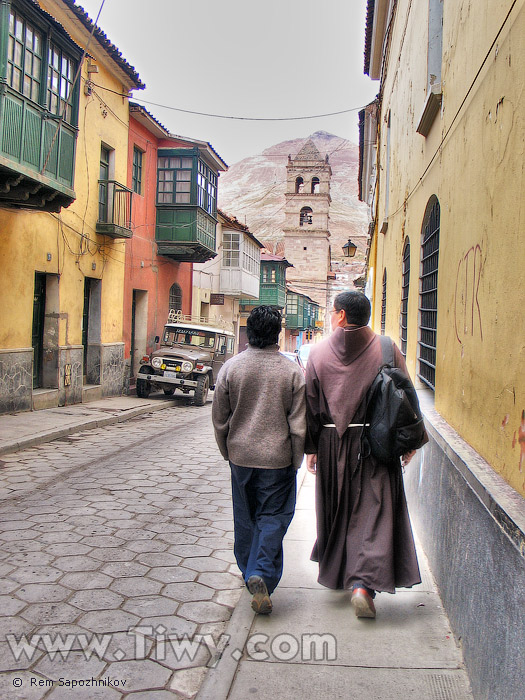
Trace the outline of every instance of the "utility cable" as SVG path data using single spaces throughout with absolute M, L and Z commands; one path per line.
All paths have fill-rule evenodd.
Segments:
M 365 106 L 359 106 L 322 114 L 287 117 L 251 117 L 231 115 L 224 115 L 185 109 L 159 103 L 147 100 L 141 97 L 139 102 L 164 109 L 194 115 L 220 119 L 243 121 L 268 122 L 293 121 L 298 121 L 314 119 L 340 115 L 362 110 Z M 100 89 L 105 90 L 123 98 L 130 98 L 129 93 L 124 93 L 116 91 L 94 82 L 90 81 L 92 85 Z

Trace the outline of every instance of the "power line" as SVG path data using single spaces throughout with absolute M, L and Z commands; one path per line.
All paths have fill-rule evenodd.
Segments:
M 141 97 L 140 102 L 157 107 L 188 114 L 213 118 L 222 119 L 244 121 L 267 122 L 292 121 L 308 120 L 340 115 L 362 110 L 364 107 L 360 106 L 322 114 L 287 117 L 251 117 L 231 115 L 223 115 L 192 110 L 185 109 L 146 100 Z M 129 93 L 122 93 L 90 81 L 94 86 L 112 93 L 124 98 L 129 98 Z

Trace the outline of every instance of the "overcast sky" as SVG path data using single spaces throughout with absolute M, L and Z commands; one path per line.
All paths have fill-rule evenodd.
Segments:
M 105 0 L 98 24 L 140 76 L 147 89 L 134 92 L 133 99 L 142 104 L 172 133 L 209 141 L 229 165 L 283 140 L 304 137 L 318 130 L 324 130 L 355 142 L 358 138 L 357 110 L 374 99 L 379 86 L 363 74 L 363 58 L 366 0 L 180 0 Z M 168 107 L 222 115 L 264 118 L 298 117 L 322 114 L 358 108 L 344 115 L 296 121 L 252 122 L 184 114 Z M 94 21 L 103 0 L 76 0 Z

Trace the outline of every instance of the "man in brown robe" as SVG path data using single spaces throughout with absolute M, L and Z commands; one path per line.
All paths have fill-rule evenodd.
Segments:
M 316 489 L 317 538 L 311 559 L 319 562 L 319 582 L 328 588 L 352 590 L 351 602 L 358 617 L 375 617 L 374 595 L 377 590 L 394 593 L 396 587 L 410 587 L 421 582 L 411 527 L 408 514 L 399 460 L 392 464 L 381 463 L 371 455 L 360 458 L 361 438 L 365 411 L 364 398 L 383 361 L 379 337 L 367 326 L 370 316 L 370 302 L 363 293 L 351 291 L 336 296 L 331 314 L 332 336 L 312 348 L 306 368 L 307 413 L 308 430 L 306 447 L 308 471 L 317 474 Z M 398 348 L 393 345 L 395 364 L 408 375 L 403 357 Z M 407 464 L 416 452 L 412 452 L 402 457 L 402 464 Z

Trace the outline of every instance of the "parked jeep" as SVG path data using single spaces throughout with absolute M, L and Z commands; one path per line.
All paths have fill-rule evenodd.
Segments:
M 166 395 L 172 396 L 177 388 L 185 394 L 193 392 L 195 405 L 202 406 L 206 403 L 209 388 L 214 388 L 216 378 L 221 367 L 234 353 L 235 336 L 231 330 L 208 324 L 199 319 L 200 323 L 193 323 L 185 317 L 170 314 L 169 320 L 165 327 L 159 348 L 143 359 L 136 382 L 136 394 L 142 398 L 147 398 L 152 389 L 162 389 Z

